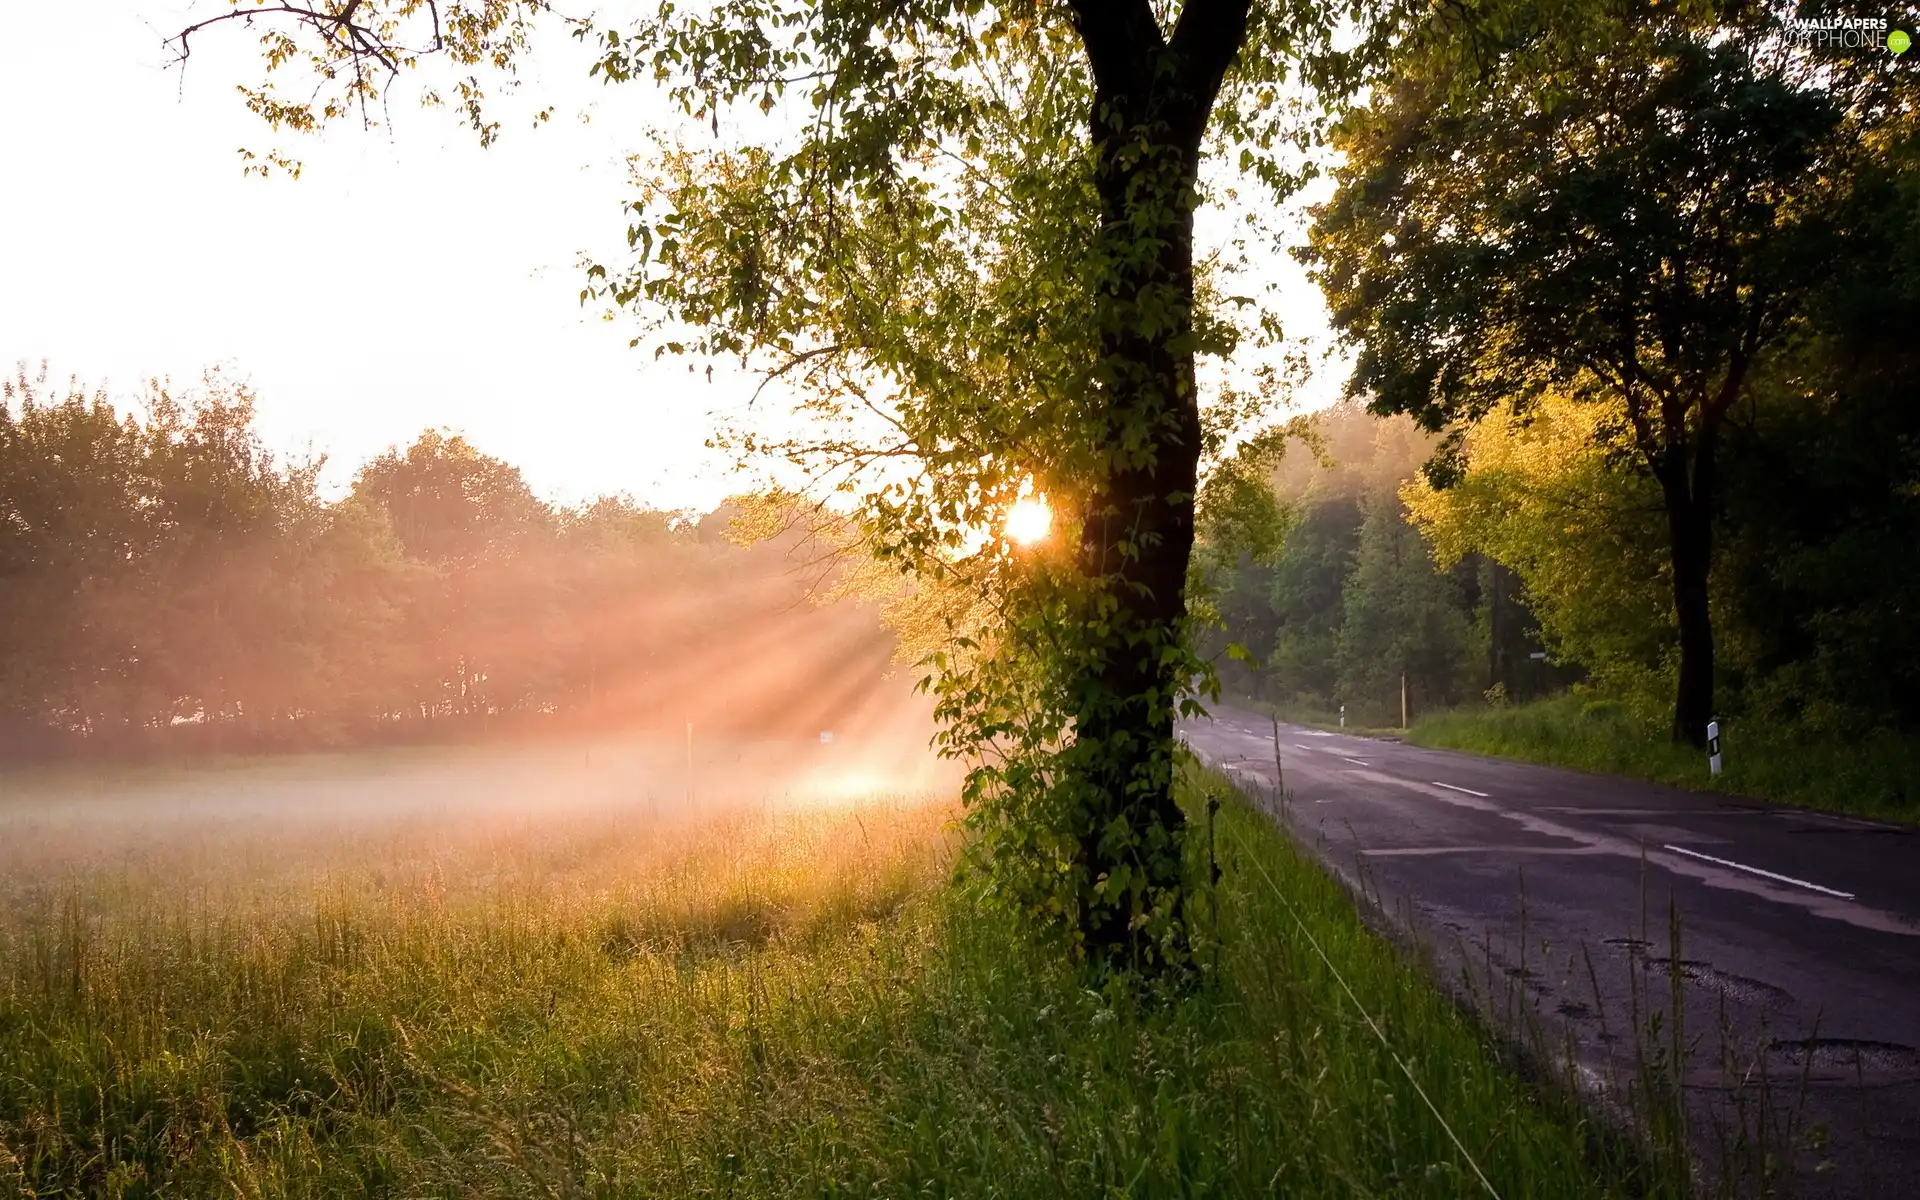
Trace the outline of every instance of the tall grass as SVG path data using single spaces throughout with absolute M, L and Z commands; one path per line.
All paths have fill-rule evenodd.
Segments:
M 954 869 L 948 805 L 895 802 L 816 813 L 737 812 L 679 824 L 615 812 L 497 820 L 455 830 L 420 822 L 271 833 L 219 830 L 88 855 L 84 830 L 13 839 L 0 864 L 0 1189 L 17 1195 L 908 1196 L 1458 1196 L 1486 1194 L 1475 1167 L 1503 1197 L 1595 1196 L 1680 1190 L 1594 1151 L 1579 1120 L 1537 1100 L 1464 1017 L 1361 925 L 1346 897 L 1257 813 L 1232 802 L 1218 815 L 1217 968 L 1188 995 L 1152 999 L 1099 994 L 1059 957 L 1021 939 Z
M 1884 734 L 1845 744 L 1739 722 L 1728 722 L 1722 735 L 1723 773 L 1710 775 L 1705 753 L 1673 744 L 1663 723 L 1647 720 L 1614 703 L 1572 694 L 1523 705 L 1464 709 L 1422 716 L 1406 736 L 1410 742 L 1637 778 L 1858 815 L 1909 822 L 1920 820 L 1920 740 Z

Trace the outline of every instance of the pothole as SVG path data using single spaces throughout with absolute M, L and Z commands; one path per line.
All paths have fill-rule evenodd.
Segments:
M 1791 994 L 1783 989 L 1756 979 L 1719 970 L 1709 963 L 1698 960 L 1680 960 L 1677 965 L 1678 974 L 1684 980 L 1713 990 L 1747 1005 L 1769 1008 L 1783 1008 L 1793 1000 Z M 1657 971 L 1670 977 L 1675 970 L 1674 959 L 1663 957 L 1647 957 L 1642 960 L 1645 970 Z
M 1796 1068 L 1807 1066 L 1824 1071 L 1833 1071 L 1850 1076 L 1856 1072 L 1877 1077 L 1920 1073 L 1920 1050 L 1903 1044 L 1862 1039 L 1817 1037 L 1804 1039 L 1775 1039 L 1769 1043 L 1769 1052 L 1788 1065 Z

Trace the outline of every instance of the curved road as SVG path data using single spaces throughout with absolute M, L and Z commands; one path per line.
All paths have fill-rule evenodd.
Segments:
M 1645 1060 L 1650 1013 L 1669 1009 L 1677 986 L 1683 1005 L 1689 1131 L 1705 1170 L 1718 1178 L 1742 1175 L 1739 1135 L 1795 1144 L 1799 1195 L 1920 1198 L 1920 830 L 1703 793 L 1304 728 L 1218 705 L 1209 718 L 1183 723 L 1181 735 L 1203 760 L 1235 777 L 1339 874 L 1435 956 L 1437 970 L 1546 1058 L 1572 1067 L 1601 1096 L 1624 1096 Z M 1664 1016 L 1660 1043 L 1670 1044 L 1673 1023 Z

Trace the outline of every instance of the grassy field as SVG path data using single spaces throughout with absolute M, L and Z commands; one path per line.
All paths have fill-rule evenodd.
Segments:
M 1729 722 L 1722 738 L 1724 772 L 1716 778 L 1709 773 L 1705 753 L 1672 745 L 1664 725 L 1653 726 L 1606 702 L 1568 695 L 1524 705 L 1437 713 L 1421 717 L 1405 736 L 1407 742 L 1633 777 L 1840 812 L 1906 822 L 1920 821 L 1920 743 L 1885 735 L 1848 746 L 1803 739 L 1781 732 Z
M 955 874 L 947 801 L 705 802 L 697 812 L 649 802 L 405 807 L 288 818 L 270 808 L 178 802 L 158 825 L 130 805 L 76 804 L 66 796 L 0 803 L 0 1191 L 14 1195 L 947 1196 L 1573 1196 L 1678 1192 L 1589 1146 L 1588 1130 L 1503 1068 L 1471 1024 L 1361 927 L 1346 897 L 1251 810 L 1232 802 L 1219 814 L 1218 973 L 1186 999 L 1149 1003 L 1098 996 L 1058 959 L 1025 944 Z

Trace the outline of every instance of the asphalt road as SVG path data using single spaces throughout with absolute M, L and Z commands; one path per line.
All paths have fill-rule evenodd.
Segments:
M 1688 1130 L 1704 1170 L 1714 1179 L 1741 1178 L 1740 1134 L 1794 1144 L 1798 1195 L 1920 1197 L 1920 833 L 1905 827 L 1769 806 L 1736 798 L 1296 727 L 1223 706 L 1210 717 L 1183 725 L 1182 736 L 1204 760 L 1238 778 L 1332 868 L 1433 955 L 1436 970 L 1545 1061 L 1572 1071 L 1604 1100 L 1628 1096 L 1653 1045 L 1671 1045 L 1671 996 L 1682 996 Z M 1649 1016 L 1662 1011 L 1662 1033 L 1649 1034 Z M 1285 801 L 1274 802 L 1276 777 L 1283 774 Z

